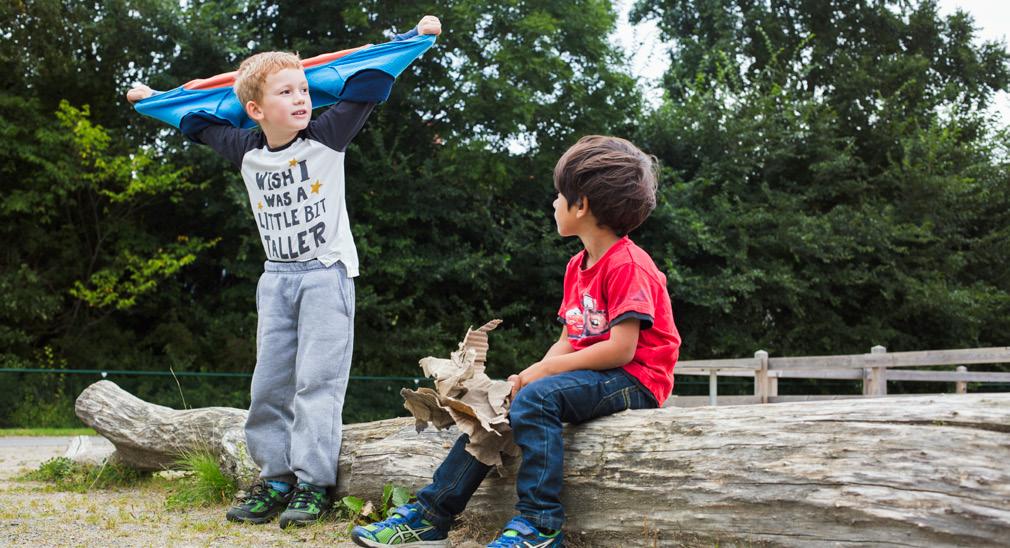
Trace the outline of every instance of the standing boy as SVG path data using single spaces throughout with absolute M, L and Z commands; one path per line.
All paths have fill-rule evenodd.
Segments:
M 311 122 L 312 101 L 306 75 L 298 55 L 284 52 L 264 52 L 244 60 L 237 73 L 234 90 L 247 116 L 260 126 L 261 131 L 232 127 L 213 115 L 191 114 L 182 120 L 188 136 L 216 150 L 241 170 L 268 260 L 257 287 L 257 361 L 251 385 L 251 404 L 245 430 L 250 455 L 261 469 L 261 479 L 243 502 L 227 511 L 228 520 L 263 524 L 281 512 L 280 527 L 317 521 L 330 505 L 326 489 L 335 485 L 342 426 L 342 408 L 349 375 L 353 340 L 354 298 L 353 278 L 358 275 L 358 261 L 345 206 L 343 163 L 346 148 L 366 120 L 376 103 L 344 100 Z M 394 38 L 401 41 L 420 34 L 441 34 L 440 20 L 426 15 L 412 31 Z M 384 96 L 392 79 L 364 73 L 360 87 L 375 91 L 385 80 L 388 87 L 375 93 Z M 131 102 L 143 100 L 155 92 L 140 85 L 126 95 Z M 339 90 L 321 90 L 335 95 Z
M 568 262 L 558 317 L 565 326 L 559 339 L 549 348 L 543 359 L 508 379 L 513 383 L 513 397 L 509 415 L 514 437 L 523 454 L 517 478 L 518 513 L 488 547 L 524 546 L 541 548 L 563 546 L 561 529 L 566 517 L 560 500 L 563 477 L 562 422 L 579 423 L 629 409 L 652 408 L 661 405 L 672 391 L 674 366 L 679 354 L 680 338 L 675 326 L 665 277 L 647 254 L 626 236 L 643 222 L 655 207 L 656 181 L 654 160 L 625 139 L 588 135 L 565 152 L 555 167 L 554 180 L 558 195 L 554 203 L 554 216 L 560 236 L 578 236 L 585 248 Z M 371 525 L 355 527 L 351 536 L 358 545 L 371 547 L 406 546 L 443 546 L 454 517 L 463 509 L 490 469 L 464 450 L 469 437 L 462 434 L 434 475 L 433 482 L 418 492 L 417 502 L 397 508 L 392 517 Z

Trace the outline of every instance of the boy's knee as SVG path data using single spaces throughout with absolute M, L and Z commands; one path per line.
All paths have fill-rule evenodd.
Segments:
M 537 381 L 521 389 L 517 394 L 510 407 L 510 419 L 513 423 L 520 422 L 528 417 L 541 415 L 546 412 L 550 412 L 556 408 L 556 391 L 547 383 Z

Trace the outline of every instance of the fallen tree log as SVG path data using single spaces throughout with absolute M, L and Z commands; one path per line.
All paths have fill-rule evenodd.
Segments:
M 569 515 L 568 534 L 582 536 L 588 545 L 671 545 L 756 544 L 801 546 L 862 544 L 912 546 L 1007 546 L 1010 536 L 1010 393 L 887 398 L 686 409 L 671 408 L 627 412 L 566 429 L 565 505 Z M 170 465 L 177 452 L 204 447 L 220 455 L 227 468 L 249 474 L 255 470 L 247 464 L 229 464 L 227 459 L 248 460 L 241 442 L 245 411 L 213 408 L 179 411 L 143 402 L 103 380 L 86 389 L 77 400 L 78 416 L 117 446 L 117 459 L 147 469 Z M 352 494 L 376 500 L 386 482 L 417 488 L 426 484 L 456 437 L 452 431 L 415 433 L 411 417 L 346 426 L 340 458 L 338 495 Z M 513 514 L 514 478 L 488 477 L 468 509 L 493 524 L 502 523 Z

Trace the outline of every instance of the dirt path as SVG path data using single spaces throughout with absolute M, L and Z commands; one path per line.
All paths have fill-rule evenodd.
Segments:
M 225 506 L 179 511 L 165 510 L 164 503 L 167 493 L 161 489 L 148 487 L 116 490 L 95 490 L 84 493 L 61 492 L 44 483 L 23 481 L 16 478 L 47 460 L 63 454 L 71 438 L 0 438 L 0 546 L 262 546 L 323 546 L 341 548 L 354 547 L 347 535 L 348 526 L 345 522 L 327 521 L 310 527 L 281 531 L 275 523 L 259 526 L 233 524 L 224 520 Z M 458 543 L 467 537 L 454 536 Z M 475 545 L 471 541 L 456 546 Z

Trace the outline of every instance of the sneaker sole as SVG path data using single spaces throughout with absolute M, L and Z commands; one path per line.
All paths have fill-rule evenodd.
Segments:
M 253 517 L 245 518 L 237 516 L 230 515 L 226 515 L 226 519 L 231 522 L 240 523 L 257 524 L 255 525 L 263 524 L 267 523 L 273 520 L 277 515 L 277 514 L 261 517 Z
M 448 540 L 422 541 L 418 541 L 402 544 L 387 544 L 365 538 L 352 534 L 352 541 L 356 544 L 368 548 L 395 548 L 401 546 L 405 546 L 423 548 L 449 548 L 451 545 Z
M 279 525 L 281 529 L 285 529 L 291 526 L 297 527 L 301 527 L 306 526 L 322 521 L 322 517 L 314 519 L 301 520 L 286 518 L 281 518 L 279 521 Z
M 330 513 L 330 511 L 325 511 L 315 518 L 299 519 L 300 518 L 285 517 L 282 512 L 279 522 L 280 528 L 285 529 L 290 526 L 301 527 L 306 526 L 323 521 Z

